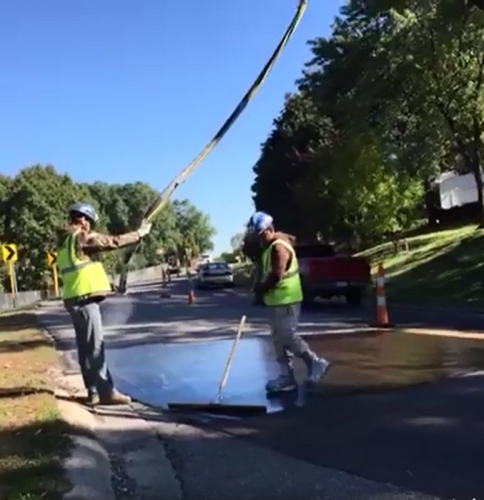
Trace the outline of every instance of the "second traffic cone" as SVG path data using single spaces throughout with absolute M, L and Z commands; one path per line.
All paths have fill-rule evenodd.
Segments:
M 188 295 L 188 302 L 189 304 L 193 304 L 195 302 L 195 298 L 193 290 L 190 290 L 190 291 Z
M 385 282 L 385 275 L 383 265 L 379 264 L 377 273 L 376 288 L 376 321 L 370 324 L 370 326 L 381 328 L 390 328 L 394 326 L 390 323 L 386 301 Z

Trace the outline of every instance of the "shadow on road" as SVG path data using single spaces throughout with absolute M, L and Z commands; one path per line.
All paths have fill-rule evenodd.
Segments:
M 482 451 L 484 444 L 484 375 L 475 375 L 395 390 L 366 393 L 313 395 L 302 408 L 287 409 L 283 412 L 245 419 L 212 419 L 202 416 L 175 414 L 137 404 L 133 405 L 146 420 L 153 422 L 177 422 L 215 429 L 297 459 L 330 469 L 347 472 L 363 478 L 449 499 L 480 498 L 484 496 L 484 484 L 481 479 L 484 462 Z M 111 415 L 130 418 L 124 409 L 99 408 L 99 415 Z M 371 498 L 360 494 L 357 498 Z
M 452 379 L 394 391 L 346 396 L 335 394 L 315 397 L 302 408 L 239 422 L 215 421 L 211 424 L 237 436 L 243 437 L 291 456 L 319 465 L 345 471 L 376 481 L 389 482 L 398 486 L 448 498 L 479 498 L 484 496 L 484 485 L 482 481 L 484 434 L 484 375 L 477 375 L 472 377 Z

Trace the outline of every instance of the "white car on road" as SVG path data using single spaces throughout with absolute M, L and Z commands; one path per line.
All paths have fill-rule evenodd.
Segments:
M 195 281 L 195 285 L 198 289 L 212 287 L 233 287 L 234 283 L 233 278 L 233 272 L 229 265 L 225 262 L 213 262 L 202 264 L 199 268 Z

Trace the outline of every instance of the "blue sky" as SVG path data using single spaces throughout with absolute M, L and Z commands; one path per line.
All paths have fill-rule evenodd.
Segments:
M 0 20 L 0 152 L 0 172 L 12 175 L 25 166 L 37 163 L 52 163 L 59 171 L 68 173 L 78 181 L 102 181 L 119 183 L 145 181 L 160 190 L 199 153 L 230 113 L 270 55 L 294 12 L 296 0 L 45 0 L 16 0 L 4 3 Z M 259 93 L 216 149 L 177 192 L 175 197 L 187 197 L 210 217 L 217 231 L 215 252 L 230 248 L 230 237 L 241 229 L 253 209 L 250 189 L 253 179 L 252 167 L 259 156 L 260 148 L 281 108 L 284 94 L 291 90 L 309 56 L 307 39 L 329 34 L 331 24 L 343 0 L 310 0 L 307 12 L 293 38 Z

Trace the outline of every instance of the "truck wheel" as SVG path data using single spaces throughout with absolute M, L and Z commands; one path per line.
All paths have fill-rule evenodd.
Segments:
M 362 294 L 359 290 L 355 292 L 351 292 L 346 295 L 346 300 L 348 305 L 353 306 L 360 306 L 362 301 Z

